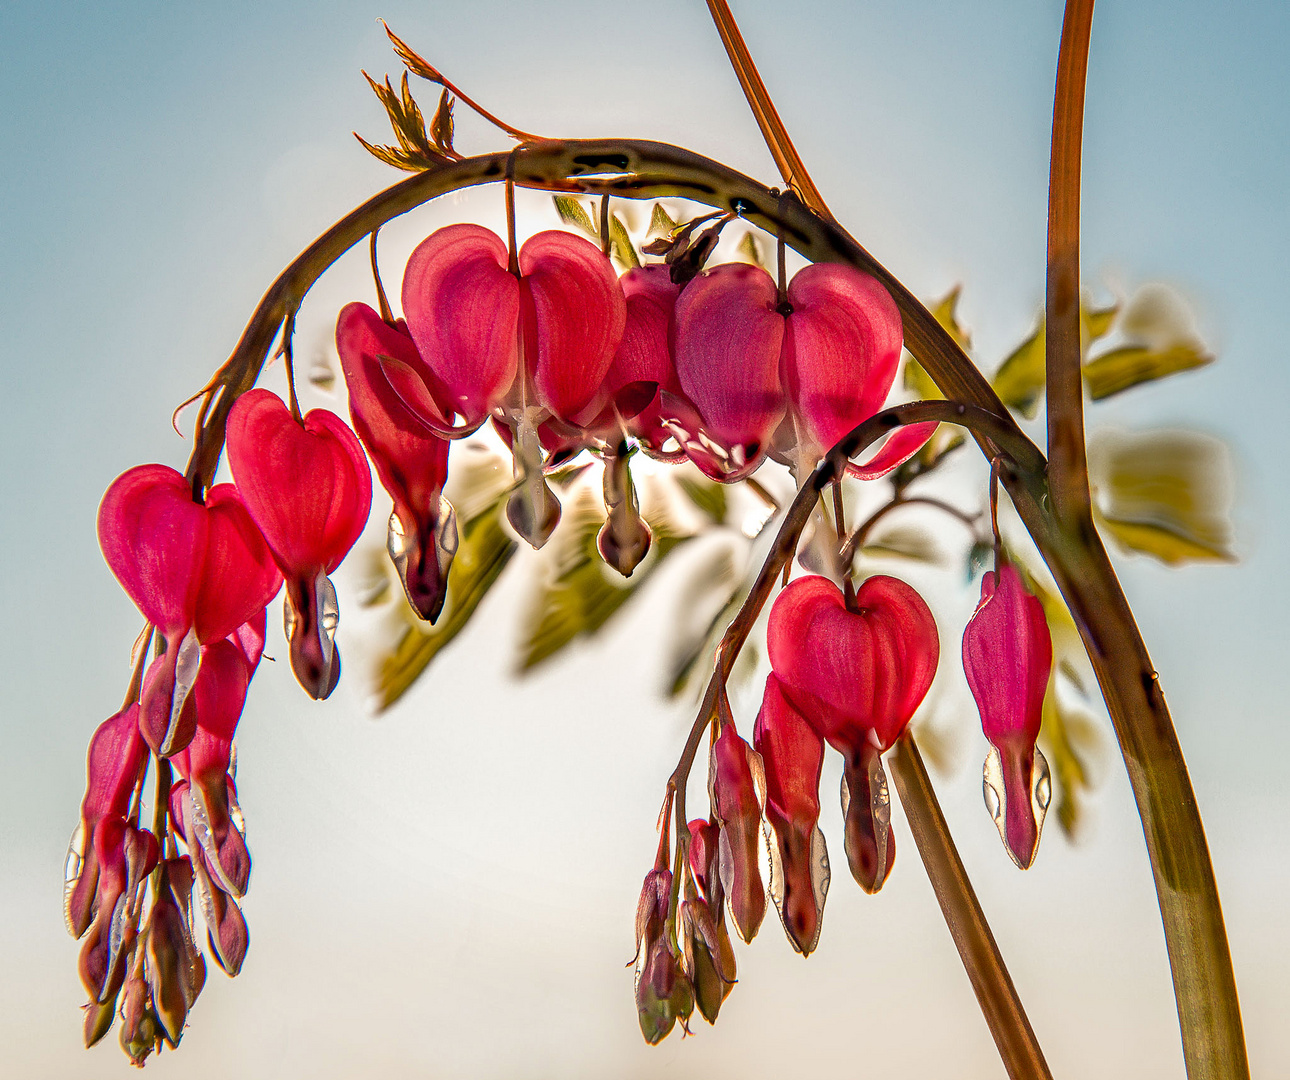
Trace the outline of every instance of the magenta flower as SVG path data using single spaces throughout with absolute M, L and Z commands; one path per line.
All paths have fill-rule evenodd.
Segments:
M 125 976 L 125 965 L 137 933 L 140 887 L 159 859 L 160 849 L 155 836 L 149 831 L 135 828 L 122 817 L 112 815 L 101 818 L 94 831 L 93 841 L 95 858 L 99 871 L 94 917 L 84 937 L 78 965 L 83 985 L 94 1003 L 108 1002 L 118 993 Z
M 724 1000 L 732 989 L 736 978 L 736 962 L 725 920 L 723 887 L 720 878 L 720 827 L 716 821 L 696 819 L 689 822 L 690 843 L 688 857 L 691 880 L 698 890 L 697 895 L 687 881 L 686 896 L 678 908 L 681 936 L 683 970 L 694 989 L 695 1003 L 708 1023 L 714 1023 Z
M 248 685 L 262 654 L 266 627 L 265 613 L 261 612 L 257 620 L 245 625 L 237 634 L 203 648 L 203 665 L 194 692 L 198 726 L 190 745 L 174 759 L 178 772 L 188 783 L 180 802 L 185 833 L 201 846 L 208 870 L 224 891 L 237 898 L 245 894 L 250 872 L 250 858 L 243 835 L 232 818 L 237 806 L 235 785 L 229 773 L 235 732 L 244 706 Z
M 1047 763 L 1035 745 L 1041 727 L 1043 704 L 1052 663 L 1051 637 L 1041 602 L 1027 591 L 1016 568 L 1007 563 L 983 576 L 980 601 L 965 630 L 962 649 L 964 671 L 981 715 L 983 730 L 992 747 L 986 766 L 986 798 L 1011 859 L 1022 869 L 1030 867 L 1035 856 L 1051 791 Z
M 265 607 L 282 583 L 264 540 L 233 485 L 218 485 L 209 491 L 204 505 L 193 501 L 190 484 L 176 471 L 161 465 L 142 465 L 128 471 L 113 482 L 101 502 L 98 518 L 99 542 L 106 560 L 125 590 L 165 641 L 165 652 L 152 663 L 144 679 L 139 722 L 144 738 L 163 757 L 182 749 L 192 737 L 197 722 L 189 698 L 200 667 L 202 645 L 222 639 Z
M 673 436 L 663 421 L 661 399 L 662 393 L 681 394 L 675 363 L 675 307 L 681 288 L 671 282 L 669 267 L 659 264 L 630 269 L 619 278 L 626 301 L 626 318 L 624 331 L 605 380 L 606 391 L 623 412 L 626 432 L 636 438 L 646 453 L 661 460 L 674 461 L 684 458 L 684 450 L 665 451 L 664 446 Z M 625 400 L 634 388 L 637 398 L 629 402 Z
M 539 429 L 545 423 L 578 427 L 594 421 L 604 407 L 603 384 L 624 330 L 627 303 L 607 256 L 582 238 L 558 231 L 537 233 L 518 251 L 518 278 L 510 272 L 506 247 L 494 233 L 475 225 L 455 225 L 436 231 L 413 252 L 405 272 L 402 295 L 408 331 L 420 354 L 421 365 L 381 360 L 395 388 L 416 415 L 427 412 L 418 402 L 430 399 L 446 402 L 464 421 L 462 430 L 472 430 L 491 413 L 514 429 L 512 445 L 521 486 L 508 504 L 508 519 L 537 548 L 547 540 L 559 519 L 559 505 L 542 479 L 543 450 Z M 407 371 L 419 372 L 421 387 L 405 386 Z M 433 415 L 423 417 L 433 427 Z
M 336 333 L 337 347 L 348 390 L 350 413 L 354 428 L 374 464 L 380 481 L 395 503 L 388 528 L 388 547 L 410 604 L 420 617 L 433 623 L 441 611 L 446 592 L 448 571 L 458 541 L 454 510 L 441 494 L 448 474 L 448 441 L 426 427 L 391 385 L 378 357 L 393 358 L 412 368 L 421 362 L 415 346 L 404 325 L 390 326 L 369 306 L 353 302 L 340 311 Z
M 766 896 L 760 872 L 758 855 L 761 845 L 761 801 L 758 789 L 765 789 L 761 758 L 737 733 L 723 693 L 719 709 L 724 714 L 719 733 L 710 750 L 709 789 L 713 815 L 720 826 L 719 839 L 721 882 L 737 930 L 744 942 L 750 942 L 757 933 L 765 914 Z
M 895 849 L 889 828 L 889 797 L 879 755 L 898 739 L 929 688 L 937 666 L 940 647 L 935 622 L 925 603 L 911 587 L 892 577 L 874 576 L 862 583 L 850 608 L 841 590 L 828 579 L 811 576 L 794 581 L 778 596 L 770 615 L 767 638 L 772 668 L 788 700 L 844 758 L 843 797 L 848 861 L 854 877 L 868 891 L 878 890 L 890 872 Z
M 804 956 L 810 954 L 818 942 L 825 899 L 830 878 L 827 850 L 818 823 L 820 805 L 818 792 L 823 758 L 823 738 L 788 700 L 775 674 L 767 676 L 763 702 L 754 731 L 754 744 L 764 763 L 766 787 L 765 817 L 776 839 L 771 848 L 771 892 L 791 945 Z
M 66 924 L 73 937 L 79 938 L 87 931 L 98 906 L 100 867 L 94 840 L 100 822 L 110 817 L 124 823 L 133 791 L 148 761 L 147 747 L 139 732 L 139 707 L 137 703 L 125 708 L 101 724 L 91 739 L 87 757 L 87 789 L 81 807 L 81 819 L 69 850 L 64 909 Z
M 293 672 L 314 699 L 326 698 L 336 685 L 341 665 L 333 639 L 339 618 L 334 589 L 328 577 L 361 534 L 370 509 L 372 477 L 356 435 L 333 413 L 316 408 L 298 423 L 279 397 L 266 389 L 254 389 L 239 397 L 227 420 L 227 456 L 247 510 L 261 530 L 286 581 L 285 620 Z

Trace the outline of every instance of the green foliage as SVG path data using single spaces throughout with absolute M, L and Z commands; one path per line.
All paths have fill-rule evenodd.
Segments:
M 1196 342 L 1177 342 L 1162 348 L 1128 346 L 1113 350 L 1090 361 L 1083 368 L 1085 384 L 1092 400 L 1100 400 L 1144 382 L 1153 381 L 1178 372 L 1194 369 L 1211 363 L 1215 358 Z
M 539 590 L 528 617 L 520 646 L 518 669 L 523 673 L 551 658 L 580 637 L 594 634 L 648 580 L 661 562 L 687 537 L 678 534 L 663 514 L 644 515 L 654 536 L 650 554 L 630 579 L 622 578 L 604 564 L 597 549 L 597 535 L 605 520 L 604 507 L 594 493 L 584 488 L 577 495 L 573 506 L 565 509 L 566 520 L 552 539 L 556 564 L 554 577 Z
M 1121 549 L 1147 554 L 1171 566 L 1190 561 L 1234 561 L 1232 525 L 1229 518 L 1232 472 L 1226 445 L 1213 437 L 1190 431 L 1166 430 L 1130 434 L 1102 433 L 1089 443 L 1090 476 L 1096 496 L 1097 520 Z

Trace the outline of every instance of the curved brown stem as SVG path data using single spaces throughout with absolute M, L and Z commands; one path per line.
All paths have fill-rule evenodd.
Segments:
M 906 729 L 887 759 L 912 833 L 948 927 L 983 1014 L 1011 1080 L 1026 1078 L 1052 1079 L 1045 1059 L 955 846 L 912 734 Z
M 843 567 L 848 566 L 871 532 L 889 513 L 906 506 L 925 506 L 939 510 L 956 519 L 970 529 L 974 529 L 978 515 L 969 514 L 942 500 L 933 497 L 897 495 L 874 511 L 846 540 L 841 552 L 841 560 Z
M 1050 167 L 1045 344 L 1049 479 L 1054 514 L 1062 524 L 1084 519 L 1091 513 L 1085 449 L 1080 329 L 1080 271 L 1079 244 L 1081 148 L 1087 61 L 1094 0 L 1069 0 L 1065 11 L 1055 92 Z

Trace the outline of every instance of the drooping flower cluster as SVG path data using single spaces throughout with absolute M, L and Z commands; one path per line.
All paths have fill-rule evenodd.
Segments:
M 340 667 L 333 640 L 339 612 L 328 576 L 359 536 L 370 507 L 370 474 L 356 438 L 335 415 L 320 409 L 299 420 L 269 391 L 252 390 L 235 403 L 228 418 L 228 450 L 236 484 L 218 484 L 205 492 L 166 465 L 143 465 L 128 471 L 111 484 L 100 506 L 98 532 L 105 559 L 150 626 L 139 647 L 155 636 L 158 649 L 130 703 L 101 726 L 89 746 L 87 791 L 68 860 L 65 912 L 69 930 L 83 941 L 79 971 L 88 995 L 86 1042 L 100 1040 L 120 1012 L 122 1046 L 137 1064 L 163 1043 L 176 1045 L 205 978 L 205 963 L 194 937 L 194 890 L 214 960 L 231 976 L 240 971 L 250 938 L 238 902 L 246 892 L 251 866 L 234 776 L 233 742 L 250 681 L 264 651 L 268 605 L 286 580 L 285 622 L 293 669 L 311 697 L 326 697 L 335 686 Z M 156 759 L 157 791 L 152 830 L 141 825 L 144 782 L 151 754 Z
M 750 941 L 759 928 L 767 903 L 760 871 L 758 833 L 764 832 L 771 868 L 769 891 L 792 947 L 807 956 L 817 947 L 830 874 L 826 844 L 818 825 L 820 775 L 826 741 L 845 759 L 842 793 L 846 854 L 854 877 L 868 893 L 879 890 L 890 872 L 895 849 L 886 779 L 880 755 L 898 739 L 929 689 L 939 659 L 939 638 L 929 609 L 913 588 L 890 576 L 869 577 L 853 595 L 823 577 L 809 576 L 794 581 L 776 598 L 767 632 L 772 666 L 750 747 L 738 734 L 723 690 L 719 693 L 709 761 L 710 820 L 689 822 L 690 846 L 678 948 L 659 932 L 646 940 L 657 956 L 670 955 L 665 996 L 658 985 L 640 989 L 653 967 L 638 970 L 637 1004 L 645 1037 L 655 1043 L 669 1032 L 675 1019 L 686 1020 L 692 998 L 710 1023 L 733 980 L 735 962 L 724 927 L 723 897 L 742 940 Z M 646 880 L 641 907 L 660 904 L 658 865 Z
M 90 745 L 87 791 L 68 866 L 67 922 L 82 946 L 81 975 L 88 994 L 86 1041 L 98 1041 L 119 1014 L 122 1044 L 137 1063 L 163 1043 L 175 1046 L 206 975 L 194 914 L 200 910 L 212 958 L 231 976 L 242 966 L 250 936 L 240 908 L 252 867 L 235 782 L 233 743 L 250 682 L 264 650 L 268 604 L 285 583 L 284 626 L 293 673 L 311 698 L 327 698 L 339 679 L 338 606 L 331 576 L 366 524 L 372 496 L 368 457 L 392 501 L 387 547 L 413 611 L 432 623 L 444 607 L 457 539 L 455 512 L 443 495 L 451 443 L 491 420 L 513 451 L 516 482 L 506 513 L 515 530 L 536 547 L 549 538 L 561 511 L 544 474 L 587 448 L 603 458 L 606 517 L 597 545 L 607 564 L 629 576 L 651 547 L 628 467 L 634 447 L 662 461 L 689 460 L 719 482 L 740 481 L 770 455 L 804 475 L 833 442 L 880 407 L 891 387 L 900 350 L 900 320 L 879 283 L 846 266 L 808 266 L 781 292 L 765 270 L 745 264 L 719 266 L 679 283 L 667 264 L 638 267 L 618 277 L 601 249 L 567 232 L 539 232 L 515 252 L 478 225 L 439 229 L 412 252 L 402 286 L 403 319 L 354 302 L 341 310 L 335 333 L 353 428 L 325 409 L 302 415 L 266 389 L 245 391 L 226 417 L 227 455 L 234 482 L 208 488 L 160 464 L 131 469 L 110 486 L 99 512 L 99 536 L 105 559 L 148 623 L 157 647 L 126 707 L 102 725 Z M 711 818 L 688 824 L 692 836 L 677 918 L 672 918 L 672 872 L 663 861 L 647 882 L 639 922 L 638 1001 L 647 1038 L 661 1038 L 695 1006 L 712 1020 L 736 978 L 725 909 L 745 942 L 757 933 L 767 904 L 758 861 L 763 813 L 777 838 L 770 890 L 799 949 L 813 948 L 827 879 L 816 793 L 823 736 L 850 748 L 857 731 L 811 714 L 816 675 L 791 658 L 769 686 L 753 749 L 739 736 L 724 700 L 710 758 Z M 915 451 L 928 432 L 918 427 L 895 435 L 860 475 L 878 475 Z M 151 829 L 143 823 L 145 777 L 153 760 L 157 778 Z M 865 750 L 854 749 L 855 769 L 873 769 Z

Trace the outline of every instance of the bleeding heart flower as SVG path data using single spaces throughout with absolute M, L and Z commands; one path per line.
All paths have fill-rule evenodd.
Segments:
M 661 393 L 681 394 L 675 363 L 675 307 L 682 288 L 672 282 L 668 266 L 659 264 L 630 269 L 619 278 L 626 302 L 626 317 L 623 335 L 605 379 L 605 388 L 609 397 L 626 405 L 624 426 L 649 455 L 668 462 L 684 459 L 684 450 L 665 451 L 664 446 L 672 437 L 672 431 L 664 424 L 661 409 Z
M 181 803 L 185 834 L 194 838 L 203 850 L 209 870 L 224 891 L 237 898 L 245 894 L 251 866 L 244 836 L 235 822 L 236 794 L 230 773 L 233 739 L 245 701 L 249 681 L 262 654 L 266 618 L 262 611 L 258 619 L 228 638 L 204 648 L 202 667 L 194 692 L 198 726 L 190 745 L 173 759 L 179 774 L 189 782 Z
M 193 501 L 190 484 L 176 471 L 161 465 L 142 465 L 128 471 L 111 484 L 99 507 L 98 538 L 106 561 L 126 591 L 165 641 L 165 653 L 154 661 L 145 676 L 141 698 L 140 729 L 151 746 L 164 757 L 187 746 L 196 724 L 189 697 L 200 667 L 201 645 L 223 638 L 264 608 L 282 583 L 264 539 L 232 484 L 211 487 L 204 505 Z
M 356 541 L 365 524 L 371 505 L 371 474 L 357 438 L 338 416 L 324 409 L 314 409 L 299 423 L 279 397 L 266 389 L 254 389 L 241 396 L 230 411 L 227 423 L 227 451 L 231 469 L 248 511 L 259 526 L 287 583 L 284 613 L 293 671 L 306 691 L 317 700 L 329 696 L 339 677 L 340 663 L 334 640 L 339 615 L 334 588 L 328 577 Z
M 778 596 L 770 616 L 767 636 L 771 665 L 788 700 L 826 740 L 844 755 L 843 802 L 848 860 L 854 877 L 869 892 L 880 888 L 890 871 L 895 847 L 889 831 L 889 796 L 880 756 L 900 735 L 929 689 L 937 664 L 940 647 L 935 622 L 925 603 L 911 587 L 892 577 L 876 576 L 865 580 L 849 606 L 841 590 L 828 579 L 811 576 L 794 581 Z
M 421 413 L 412 396 L 433 397 L 436 383 L 469 429 L 492 412 L 515 430 L 512 444 L 520 486 L 506 509 L 512 525 L 537 548 L 546 542 L 559 519 L 559 505 L 542 479 L 543 453 L 538 429 L 549 419 L 578 427 L 591 422 L 603 409 L 603 383 L 623 333 L 627 303 L 607 256 L 584 239 L 562 232 L 541 232 L 528 239 L 517 255 L 518 278 L 510 272 L 506 247 L 498 237 L 477 225 L 455 225 L 435 232 L 414 251 L 405 273 L 402 292 L 409 333 L 423 360 L 423 391 L 404 390 L 393 375 L 390 381 L 416 414 Z
M 441 493 L 448 474 L 448 441 L 426 428 L 391 385 L 378 357 L 394 358 L 412 367 L 421 361 L 404 325 L 388 326 L 373 308 L 354 302 L 340 311 L 336 334 L 337 347 L 348 390 L 351 421 L 394 505 L 388 528 L 388 548 L 410 604 L 420 617 L 433 623 L 441 611 L 446 593 L 448 572 L 458 542 L 455 513 Z
M 766 787 L 765 819 L 773 832 L 770 891 L 791 944 L 805 956 L 813 951 L 819 939 L 824 903 L 831 877 L 824 837 L 818 826 L 820 805 L 818 793 L 824 746 L 821 736 L 787 699 L 774 673 L 767 677 L 763 701 L 754 732 L 754 745 L 764 764 Z
M 115 997 L 125 977 L 125 966 L 136 936 L 141 905 L 138 899 L 139 888 L 158 861 L 160 850 L 155 836 L 146 830 L 137 829 L 123 818 L 113 815 L 101 819 L 95 828 L 93 840 L 96 861 L 100 869 L 94 918 L 85 935 L 78 963 L 80 976 L 92 1002 L 103 1003 Z
M 694 988 L 683 971 L 667 927 L 673 874 L 666 868 L 657 866 L 646 875 L 638 905 L 636 924 L 637 951 L 635 981 L 635 994 L 640 1026 L 647 1043 L 656 1044 L 668 1035 L 678 1019 L 684 1024 L 694 1007 Z
M 147 983 L 156 1018 L 161 1029 L 159 1033 L 174 1048 L 182 1036 L 188 1010 L 192 1007 L 205 983 L 206 967 L 204 959 L 194 943 L 190 905 L 193 882 L 192 864 L 186 856 L 165 860 L 162 866 L 161 880 L 146 927 Z
M 1052 663 L 1051 637 L 1041 602 L 1027 590 L 1016 568 L 1006 563 L 996 571 L 984 574 L 980 601 L 964 632 L 962 651 L 965 674 L 979 710 L 984 732 L 992 747 L 985 769 L 986 799 L 1008 852 L 1019 868 L 1029 868 L 1037 851 L 1043 820 L 1052 793 L 1047 762 L 1035 745 L 1041 726 L 1043 705 Z

